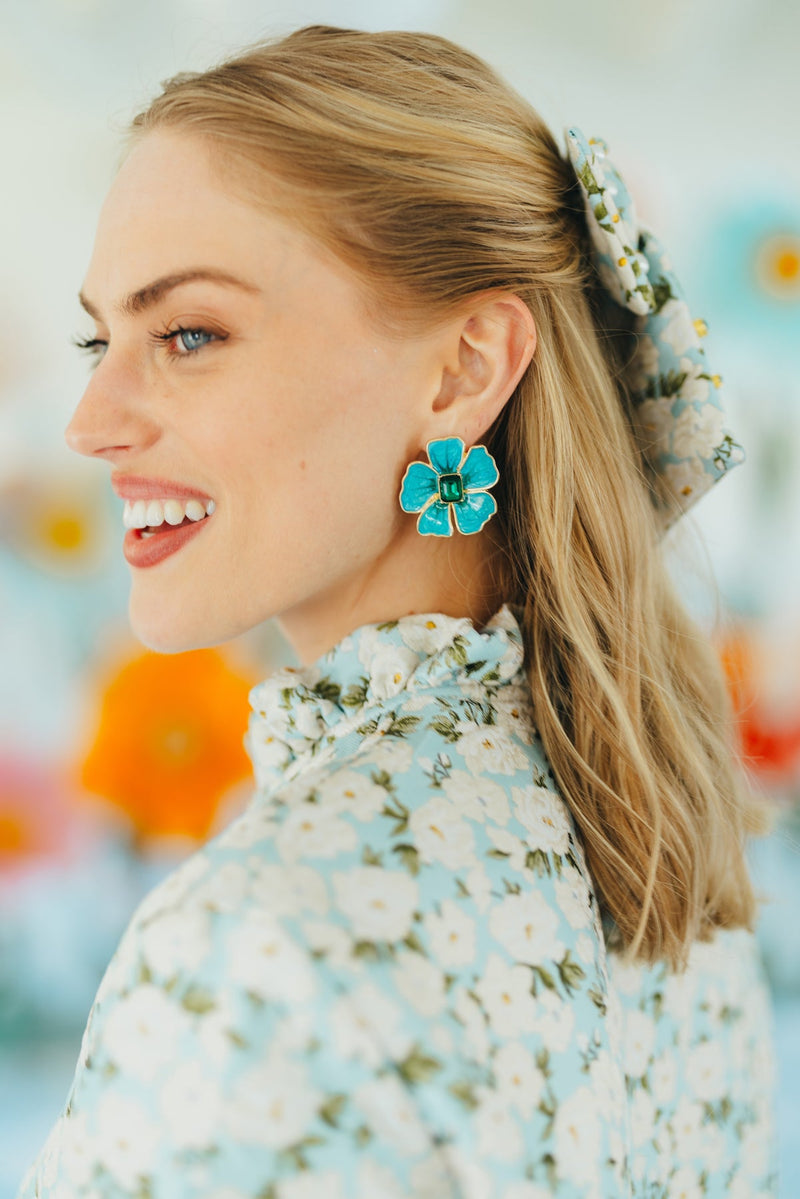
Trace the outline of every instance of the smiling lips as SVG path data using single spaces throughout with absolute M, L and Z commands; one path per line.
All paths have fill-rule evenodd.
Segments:
M 128 564 L 140 568 L 154 566 L 181 548 L 205 526 L 217 507 L 212 499 L 188 488 L 162 480 L 112 476 L 112 484 L 117 494 L 125 500 L 123 511 L 123 523 L 127 531 L 123 543 L 123 552 Z

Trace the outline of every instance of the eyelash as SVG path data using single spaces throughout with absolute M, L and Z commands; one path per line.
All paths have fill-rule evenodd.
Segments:
M 214 340 L 225 340 L 222 336 L 207 329 L 200 327 L 179 326 L 172 329 L 167 329 L 161 332 L 155 331 L 150 331 L 149 336 L 155 342 L 164 344 L 169 356 L 175 358 L 184 358 L 192 356 L 205 347 L 209 342 L 190 350 L 184 347 L 183 352 L 168 348 L 169 344 L 183 334 L 203 334 Z M 105 339 L 96 339 L 72 338 L 73 344 L 79 349 L 90 354 L 99 360 L 101 356 L 100 351 L 102 347 L 107 347 L 108 343 Z

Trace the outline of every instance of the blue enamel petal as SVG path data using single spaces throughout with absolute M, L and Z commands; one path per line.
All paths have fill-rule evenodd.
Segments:
M 435 471 L 428 465 L 420 462 L 412 462 L 408 467 L 404 476 L 400 496 L 400 507 L 407 512 L 418 512 L 432 495 L 438 493 L 438 477 Z
M 469 489 L 488 488 L 498 481 L 499 473 L 495 463 L 485 446 L 477 445 L 470 448 L 461 471 L 464 488 Z
M 432 466 L 440 474 L 454 473 L 459 471 L 464 451 L 464 441 L 458 437 L 451 437 L 430 441 L 427 446 L 427 452 Z
M 417 523 L 417 531 L 422 534 L 431 534 L 449 537 L 452 533 L 452 527 L 450 515 L 450 509 L 452 505 L 435 500 L 419 517 Z
M 459 531 L 463 534 L 477 533 L 497 510 L 497 505 L 492 495 L 487 492 L 477 492 L 466 496 L 464 500 L 453 505 L 456 521 Z

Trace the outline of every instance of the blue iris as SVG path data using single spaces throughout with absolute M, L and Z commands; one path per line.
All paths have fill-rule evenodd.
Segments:
M 499 473 L 494 459 L 483 445 L 472 446 L 464 457 L 464 442 L 458 436 L 429 441 L 426 449 L 431 465 L 413 461 L 405 471 L 400 494 L 400 507 L 407 512 L 420 512 L 416 526 L 420 533 L 447 536 L 452 535 L 451 509 L 461 534 L 477 533 L 497 510 L 496 502 L 486 489 L 498 482 Z

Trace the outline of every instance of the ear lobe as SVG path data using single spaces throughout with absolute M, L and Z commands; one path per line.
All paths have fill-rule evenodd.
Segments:
M 442 410 L 456 404 L 461 406 L 465 436 L 468 425 L 477 430 L 470 435 L 471 442 L 477 440 L 492 423 L 505 402 L 509 399 L 530 362 L 536 347 L 536 330 L 530 308 L 515 294 L 486 297 L 466 314 L 457 330 L 458 335 L 457 366 L 444 366 L 440 391 L 434 402 L 434 410 Z

